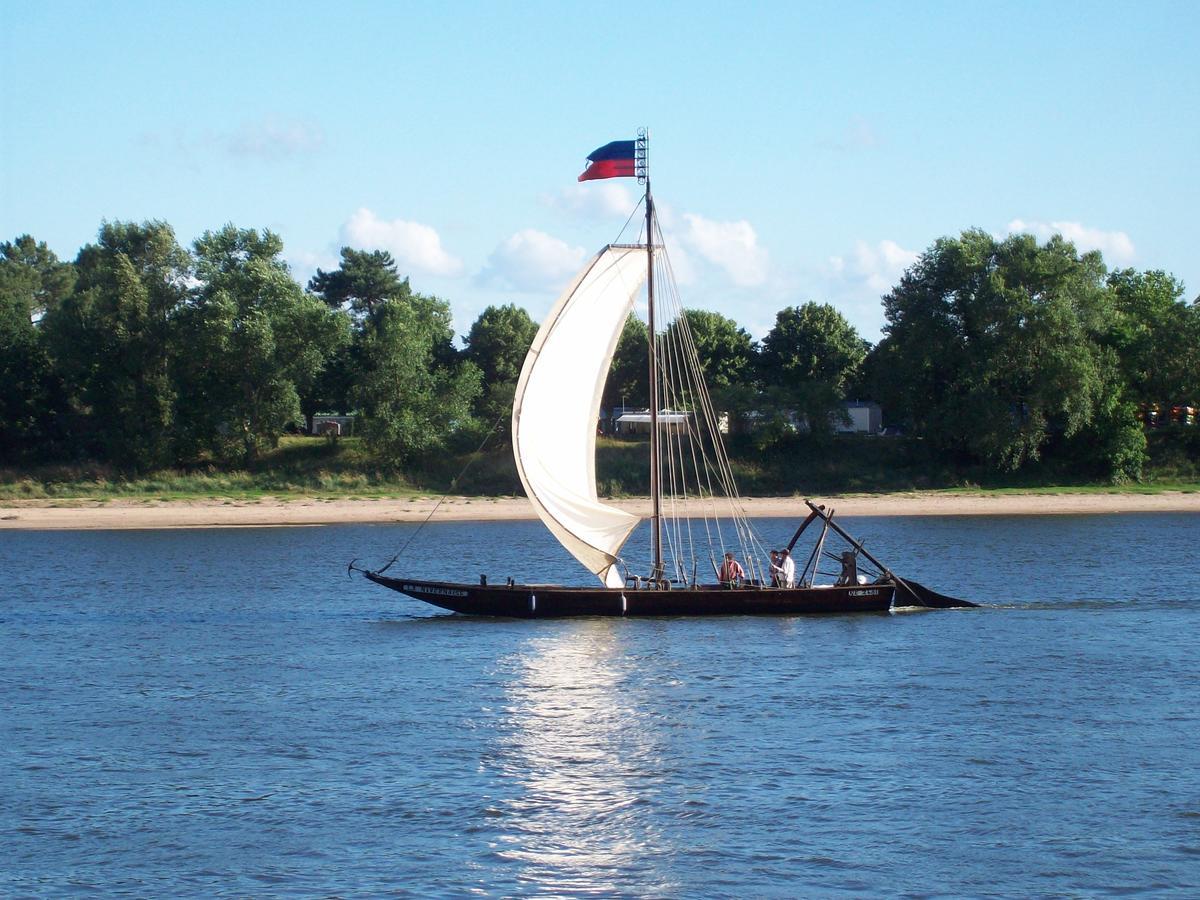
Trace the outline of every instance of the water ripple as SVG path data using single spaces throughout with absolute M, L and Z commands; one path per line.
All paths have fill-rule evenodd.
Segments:
M 886 616 L 513 622 L 448 616 L 344 575 L 344 561 L 406 532 L 397 528 L 9 535 L 0 547 L 4 571 L 37 571 L 0 599 L 0 826 L 6 838 L 0 895 L 55 895 L 72 892 L 223 896 L 1091 896 L 1122 893 L 1197 896 L 1200 682 L 1193 641 L 1200 625 L 1200 585 L 1168 572 L 1158 587 L 1145 578 L 1145 559 L 1187 559 L 1200 537 L 1195 517 L 1116 516 L 1039 520 L 861 520 L 853 525 L 872 547 L 894 547 L 886 561 L 941 591 L 983 601 L 985 609 Z M 530 578 L 553 580 L 568 564 L 533 524 L 434 527 L 417 576 L 454 577 L 465 563 L 438 559 L 437 545 L 480 548 L 468 565 L 503 577 L 514 560 L 531 560 Z

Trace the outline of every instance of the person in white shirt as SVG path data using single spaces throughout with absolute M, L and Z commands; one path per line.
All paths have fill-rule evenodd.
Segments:
M 780 551 L 780 561 L 779 565 L 781 586 L 788 588 L 795 588 L 795 563 L 790 554 L 789 550 L 786 548 Z

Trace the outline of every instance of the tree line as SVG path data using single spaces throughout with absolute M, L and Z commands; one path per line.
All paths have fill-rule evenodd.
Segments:
M 34 462 L 100 460 L 131 473 L 206 460 L 249 465 L 287 430 L 318 412 L 355 413 L 358 432 L 380 461 L 400 469 L 443 451 L 471 447 L 489 432 L 506 435 L 513 391 L 537 324 L 514 304 L 485 309 L 456 348 L 448 302 L 415 292 L 388 253 L 342 248 L 339 266 L 298 285 L 282 257 L 283 241 L 271 232 L 225 226 L 182 248 L 166 222 L 103 223 L 97 238 L 66 263 L 29 235 L 0 244 L 0 460 L 17 466 Z M 1098 476 L 1119 480 L 1138 478 L 1147 453 L 1138 407 L 1200 400 L 1200 301 L 1184 302 L 1182 284 L 1163 271 L 1107 270 L 1099 253 L 1081 253 L 1059 236 L 1041 244 L 1026 234 L 997 239 L 979 230 L 935 241 L 884 298 L 884 339 L 872 346 L 829 304 L 810 302 L 784 308 L 761 343 L 718 312 L 688 310 L 688 323 L 717 408 L 756 421 L 758 446 L 785 440 L 797 421 L 807 423 L 811 440 L 828 439 L 843 398 L 876 399 L 890 421 L 942 454 L 1011 472 L 1051 452 L 1070 456 Z M 604 399 L 608 406 L 647 404 L 646 325 L 632 316 L 620 337 Z

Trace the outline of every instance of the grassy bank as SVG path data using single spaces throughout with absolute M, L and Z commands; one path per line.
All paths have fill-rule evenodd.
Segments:
M 424 493 L 420 485 L 404 475 L 378 463 L 366 453 L 357 439 L 345 439 L 335 444 L 319 438 L 289 436 L 282 439 L 279 447 L 267 454 L 251 468 L 231 469 L 212 464 L 201 464 L 185 468 L 164 470 L 137 477 L 126 477 L 110 466 L 92 463 L 0 470 L 0 498 L 16 499 L 99 498 L 195 499 L 214 497 L 248 499 L 265 496 L 362 497 L 404 497 Z
M 49 466 L 0 471 L 0 500 L 87 498 L 181 499 L 282 497 L 353 498 L 407 497 L 440 492 L 491 497 L 522 494 L 511 451 L 506 446 L 479 453 L 447 453 L 405 473 L 380 463 L 353 437 L 334 443 L 319 438 L 289 437 L 249 469 L 226 469 L 210 463 L 128 479 L 109 467 L 93 464 Z M 840 436 L 821 442 L 799 437 L 770 448 L 756 447 L 751 441 L 734 439 L 729 450 L 740 492 L 750 497 L 927 490 L 1029 492 L 1157 492 L 1165 490 L 1200 491 L 1200 428 L 1196 434 L 1155 433 L 1150 436 L 1150 463 L 1141 482 L 1118 487 L 1080 475 L 1069 464 L 1047 462 L 1007 475 L 934 457 L 920 440 Z M 598 446 L 597 483 L 604 496 L 640 496 L 650 490 L 645 443 L 601 439 Z

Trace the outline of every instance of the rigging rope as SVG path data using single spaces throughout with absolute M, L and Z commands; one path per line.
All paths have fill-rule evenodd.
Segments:
M 448 494 L 443 494 L 429 513 L 396 554 L 375 574 L 383 574 L 400 558 L 441 506 Z M 474 451 L 466 464 L 458 474 L 451 480 L 449 488 L 453 489 L 466 472 L 474 463 L 503 420 L 509 413 L 501 412 L 487 433 L 478 448 Z
M 663 412 L 684 413 L 688 425 L 675 421 L 660 422 L 660 433 L 668 446 L 660 461 L 660 482 L 669 485 L 668 524 L 665 533 L 675 572 L 684 572 L 686 555 L 690 553 L 692 571 L 697 567 L 691 509 L 699 508 L 712 561 L 711 546 L 717 542 L 723 554 L 727 549 L 722 520 L 729 519 L 734 530 L 734 542 L 746 561 L 750 575 L 764 583 L 766 579 L 762 561 L 766 552 L 740 502 L 732 467 L 720 436 L 719 421 L 705 382 L 694 337 L 680 299 L 665 242 L 656 221 L 655 244 L 662 248 L 656 255 L 656 284 L 660 285 L 658 310 L 665 325 L 656 338 Z M 689 478 L 695 478 L 694 500 Z M 687 520 L 686 525 L 679 523 L 680 515 Z M 724 512 L 718 511 L 718 506 L 727 506 Z

